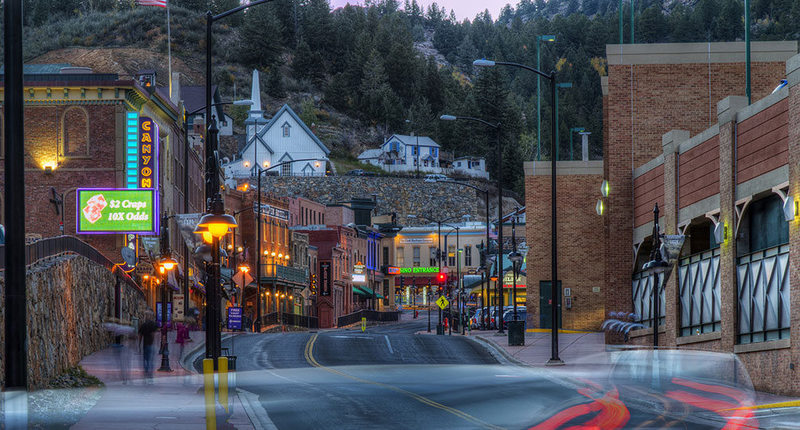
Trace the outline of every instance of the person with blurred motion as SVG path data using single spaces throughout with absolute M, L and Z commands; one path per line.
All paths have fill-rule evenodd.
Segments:
M 189 335 L 188 327 L 185 322 L 178 321 L 176 325 L 176 342 L 179 346 L 179 350 L 178 359 L 181 359 L 183 355 L 185 344 Z
M 158 326 L 153 319 L 155 314 L 151 311 L 148 311 L 145 315 L 145 321 L 139 328 L 139 334 L 141 341 L 143 357 L 143 365 L 145 377 L 150 384 L 153 380 L 153 373 L 154 343 L 155 337 L 154 333 L 158 330 Z

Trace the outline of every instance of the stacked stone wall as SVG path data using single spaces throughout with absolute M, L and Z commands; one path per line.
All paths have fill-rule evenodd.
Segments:
M 82 256 L 66 255 L 40 262 L 28 268 L 27 280 L 28 358 L 28 383 L 30 389 L 42 388 L 52 379 L 67 369 L 78 364 L 83 357 L 109 346 L 113 337 L 103 328 L 103 322 L 114 316 L 114 297 L 116 278 L 108 269 Z M 147 307 L 143 294 L 120 281 L 122 304 L 122 319 L 130 321 L 132 317 L 141 319 Z M 4 298 L 0 296 L 0 327 L 4 327 Z M 0 344 L 5 338 L 4 329 L 0 334 Z M 5 287 L 0 280 L 0 289 Z
M 331 177 L 264 177 L 262 184 L 262 188 L 280 196 L 303 197 L 325 204 L 333 204 L 348 201 L 353 198 L 372 198 L 375 194 L 377 204 L 374 214 L 396 212 L 402 221 L 409 214 L 434 218 L 443 218 L 467 214 L 472 216 L 474 220 L 483 220 L 485 216 L 484 195 L 466 187 L 451 184 L 429 183 L 414 178 L 333 176 Z M 490 199 L 490 211 L 496 207 L 497 200 L 496 196 Z M 487 188 L 486 183 L 476 181 L 471 183 L 480 188 Z M 504 202 L 505 212 L 510 212 L 515 206 Z

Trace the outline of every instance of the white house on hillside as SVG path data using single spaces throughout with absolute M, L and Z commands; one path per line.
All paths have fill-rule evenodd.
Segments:
M 454 160 L 452 168 L 454 174 L 458 174 L 466 176 L 478 177 L 488 179 L 489 175 L 486 169 L 486 162 L 484 157 L 471 157 L 467 156 L 465 157 L 459 157 Z
M 321 176 L 325 174 L 329 150 L 290 107 L 286 104 L 269 120 L 265 119 L 261 107 L 258 71 L 253 71 L 252 102 L 249 118 L 245 122 L 247 133 L 246 143 L 234 160 L 225 165 L 226 176 L 237 178 L 254 176 L 257 172 L 256 166 L 266 169 L 273 168 L 280 176 Z M 293 160 L 307 160 L 300 162 L 290 162 Z M 272 167 L 285 163 L 278 167 Z

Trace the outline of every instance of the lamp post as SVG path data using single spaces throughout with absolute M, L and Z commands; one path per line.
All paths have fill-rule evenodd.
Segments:
M 484 264 L 482 264 L 478 271 L 481 276 L 481 308 L 485 307 L 488 313 L 488 306 L 486 305 L 487 301 L 487 297 L 484 286 L 486 269 Z M 485 329 L 485 325 L 486 313 L 482 312 L 481 321 L 479 321 L 479 326 L 481 329 Z M 483 247 L 482 252 L 486 253 L 485 252 L 485 248 Z
M 558 128 L 559 121 L 558 106 L 559 102 L 558 93 L 556 90 L 555 97 L 555 104 L 554 102 L 555 110 L 555 120 L 554 125 L 555 129 L 555 136 L 556 144 L 555 155 L 550 155 L 555 160 L 560 160 L 559 153 L 560 142 L 559 141 L 559 132 Z M 572 88 L 572 83 L 566 82 L 564 83 L 557 83 L 556 86 L 558 88 Z
M 503 194 L 502 188 L 503 186 L 503 180 L 501 130 L 501 122 L 493 123 L 478 118 L 462 116 L 442 115 L 440 119 L 446 121 L 466 120 L 478 122 L 495 129 L 496 135 L 496 145 L 498 160 L 497 178 L 498 196 L 498 256 L 502 256 L 503 252 L 502 206 Z M 504 333 L 502 321 L 502 313 L 499 307 L 498 312 L 500 315 L 499 333 Z M 502 287 L 498 286 L 498 294 L 501 299 L 498 303 L 498 307 L 502 306 Z M 502 272 L 502 257 L 498 258 L 499 264 L 498 273 Z M 487 210 L 487 230 L 489 227 L 489 215 Z M 502 274 L 498 274 L 498 279 L 502 279 Z M 473 65 L 480 66 L 477 61 Z
M 536 161 L 540 160 L 541 154 L 541 103 L 540 80 L 540 76 L 537 75 L 537 150 Z M 555 42 L 556 38 L 555 35 L 541 35 L 537 37 L 537 69 L 541 69 L 540 60 L 540 44 L 542 41 L 549 42 Z
M 459 269 L 460 264 L 459 247 L 460 247 L 459 238 L 459 232 L 461 227 L 447 224 L 447 226 L 453 229 L 445 235 L 445 240 L 454 230 L 456 233 L 456 247 L 455 258 L 457 259 L 456 284 L 455 288 L 457 296 L 456 299 L 456 306 L 460 313 L 459 316 L 459 320 L 462 320 L 460 311 L 461 307 L 461 291 L 459 290 L 460 268 Z M 453 320 L 451 307 L 450 310 L 450 325 L 449 334 L 452 334 L 452 325 Z M 449 251 L 448 256 L 449 258 Z
M 161 301 L 161 348 L 162 360 L 161 365 L 158 371 L 172 372 L 169 362 L 169 352 L 167 336 L 168 336 L 167 324 L 168 306 L 168 272 L 174 269 L 178 264 L 176 260 L 171 256 L 171 252 L 168 245 L 169 239 L 167 224 L 169 217 L 164 216 L 161 226 L 161 238 L 160 242 L 161 252 L 161 257 L 159 263 L 159 271 L 163 278 L 162 294 Z
M 261 324 L 261 285 L 262 265 L 261 261 L 262 257 L 262 199 L 262 192 L 261 177 L 264 173 L 291 163 L 314 161 L 317 168 L 321 165 L 319 159 L 306 158 L 306 159 L 291 160 L 273 165 L 263 169 L 256 158 L 257 176 L 257 203 L 255 207 L 257 231 L 256 245 L 257 249 L 256 254 L 256 283 L 257 287 L 256 302 L 256 319 L 255 328 L 257 332 L 260 332 Z
M 416 131 L 414 132 L 416 140 L 415 151 L 415 161 L 416 173 L 416 177 L 419 177 L 419 157 L 420 153 L 419 148 L 419 139 L 418 132 Z M 407 119 L 404 121 L 409 124 L 413 123 L 412 122 L 411 120 Z
M 643 271 L 654 276 L 653 285 L 652 312 L 653 310 L 653 343 L 654 349 L 658 347 L 658 330 L 660 315 L 660 293 L 661 287 L 659 281 L 659 274 L 663 273 L 670 267 L 669 263 L 662 258 L 661 247 L 661 236 L 658 222 L 659 216 L 659 211 L 657 203 L 653 209 L 654 219 L 654 223 L 652 235 L 653 237 L 653 243 L 649 261 L 643 265 Z
M 512 246 L 513 250 L 509 257 L 512 263 L 513 283 L 512 287 L 513 291 L 513 317 L 514 321 L 518 321 L 517 310 L 517 276 L 523 257 L 517 250 L 515 234 L 515 228 L 516 224 L 515 222 L 518 211 L 515 211 L 512 217 Z
M 217 138 L 218 130 L 214 119 L 211 114 L 212 99 L 211 95 L 212 67 L 211 60 L 213 43 L 212 34 L 212 24 L 216 21 L 246 9 L 250 7 L 265 3 L 272 0 L 257 0 L 215 15 L 209 10 L 206 15 L 206 119 L 210 119 L 210 127 L 206 129 L 205 153 L 206 159 L 206 197 L 209 202 L 208 212 L 201 220 L 197 227 L 207 227 L 212 237 L 212 256 L 207 293 L 207 320 L 206 345 L 206 357 L 213 359 L 215 364 L 220 354 L 220 348 L 219 337 L 220 333 L 219 320 L 219 273 L 220 263 L 219 240 L 227 231 L 230 226 L 236 226 L 235 220 L 232 216 L 224 214 L 224 203 L 219 192 L 217 154 Z
M 557 126 L 556 109 L 553 109 L 551 116 L 553 125 L 551 132 L 551 247 L 551 294 L 552 300 L 551 325 L 551 357 L 547 365 L 563 365 L 563 361 L 559 358 L 558 343 L 558 315 L 557 310 L 560 305 L 560 292 L 558 288 L 557 265 L 557 199 L 556 168 L 557 160 L 554 156 L 556 152 L 557 138 L 556 132 Z M 537 69 L 519 63 L 503 62 L 483 59 L 474 61 L 473 65 L 486 67 L 505 66 L 521 68 L 532 72 L 551 81 L 551 101 L 554 107 L 556 102 L 556 74 L 554 70 L 546 74 Z

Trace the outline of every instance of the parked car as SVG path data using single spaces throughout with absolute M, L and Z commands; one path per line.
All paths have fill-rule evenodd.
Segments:
M 427 182 L 434 183 L 438 181 L 448 181 L 449 179 L 446 175 L 438 174 L 429 174 L 424 177 L 424 182 Z
M 504 329 L 508 329 L 508 321 L 513 320 L 514 315 L 514 310 L 510 308 L 504 311 L 503 317 Z M 517 307 L 517 319 L 521 321 L 526 321 L 527 311 L 526 307 Z M 526 323 L 525 324 L 525 328 L 527 328 Z
M 349 176 L 363 176 L 365 175 L 365 171 L 362 169 L 353 169 L 355 170 L 351 170 L 346 174 Z
M 480 323 L 482 317 L 484 313 L 484 309 L 482 306 L 481 308 L 477 308 L 475 314 L 470 318 L 469 323 L 471 329 L 476 329 L 480 328 L 481 324 Z

